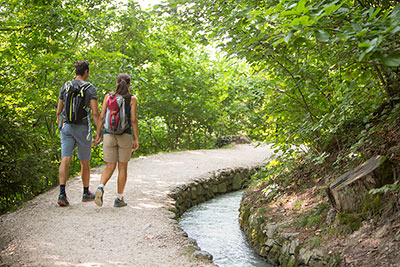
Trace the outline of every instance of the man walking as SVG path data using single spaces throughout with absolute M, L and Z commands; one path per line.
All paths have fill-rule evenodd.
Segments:
M 72 158 L 73 152 L 76 146 L 78 147 L 78 157 L 81 163 L 81 173 L 83 186 L 84 187 L 82 201 L 85 202 L 94 200 L 94 194 L 89 190 L 90 174 L 90 164 L 92 140 L 92 136 L 90 120 L 90 108 L 93 114 L 93 119 L 98 130 L 100 124 L 99 120 L 99 114 L 97 98 L 97 92 L 94 86 L 87 81 L 89 74 L 89 63 L 86 61 L 76 61 L 75 68 L 76 78 L 73 80 L 64 84 L 60 91 L 57 110 L 57 120 L 61 136 L 61 162 L 59 168 L 59 173 L 60 193 L 57 202 L 59 206 L 68 206 L 69 204 L 65 189 L 66 183 L 68 176 L 68 168 Z

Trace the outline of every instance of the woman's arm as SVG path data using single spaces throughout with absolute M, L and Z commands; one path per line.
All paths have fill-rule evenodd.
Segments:
M 136 97 L 132 96 L 131 103 L 131 123 L 133 130 L 134 135 L 134 139 L 133 150 L 136 151 L 139 147 L 139 141 L 138 126 L 138 122 L 136 112 L 137 114 L 137 101 Z
M 95 140 L 95 145 L 98 145 L 100 142 L 102 137 L 102 133 L 103 123 L 107 107 L 108 94 L 104 98 L 103 103 L 101 108 L 101 112 L 98 119 L 99 127 L 97 127 L 96 139 Z

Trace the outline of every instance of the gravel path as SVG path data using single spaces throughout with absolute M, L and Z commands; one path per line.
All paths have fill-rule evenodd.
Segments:
M 104 203 L 103 207 L 97 207 L 93 202 L 81 203 L 82 184 L 79 176 L 67 181 L 67 193 L 72 206 L 63 208 L 57 206 L 58 187 L 35 198 L 18 211 L 0 216 L 0 266 L 146 266 L 207 266 L 207 264 L 192 259 L 188 256 L 187 239 L 177 233 L 177 222 L 170 218 L 171 214 L 165 207 L 168 192 L 177 185 L 188 182 L 194 178 L 207 172 L 227 167 L 250 166 L 257 164 L 270 156 L 271 152 L 267 146 L 239 145 L 229 149 L 188 151 L 148 156 L 131 160 L 128 169 L 128 181 L 124 196 L 129 206 L 122 208 L 113 208 L 116 188 L 116 172 L 105 189 Z M 90 189 L 95 190 L 98 184 L 103 167 L 92 169 Z

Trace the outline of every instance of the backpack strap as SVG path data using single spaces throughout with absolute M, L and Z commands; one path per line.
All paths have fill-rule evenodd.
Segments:
M 88 133 L 86 138 L 89 142 L 92 138 L 91 120 L 90 115 L 90 103 L 89 106 L 84 107 L 85 111 L 86 109 L 87 114 L 86 118 L 88 122 Z M 85 90 L 91 86 L 92 85 L 88 82 L 86 82 L 79 88 L 81 88 L 80 93 L 82 97 L 86 96 L 84 94 Z
M 65 86 L 66 93 L 67 92 L 68 92 L 72 86 L 72 82 L 70 81 L 68 81 Z

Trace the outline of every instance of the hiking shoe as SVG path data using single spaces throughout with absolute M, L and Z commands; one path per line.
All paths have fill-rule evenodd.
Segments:
M 98 206 L 102 206 L 103 205 L 103 201 L 104 189 L 102 187 L 98 187 L 98 188 L 95 193 L 95 202 Z
M 117 198 L 116 198 L 114 203 L 114 207 L 122 207 L 127 206 L 127 204 L 124 200 L 123 197 L 121 200 Z
M 69 206 L 69 202 L 67 196 L 63 194 L 60 194 L 58 198 L 58 200 L 57 204 L 62 207 Z
M 84 193 L 82 198 L 82 202 L 87 202 L 95 200 L 95 196 L 89 189 L 88 193 Z

